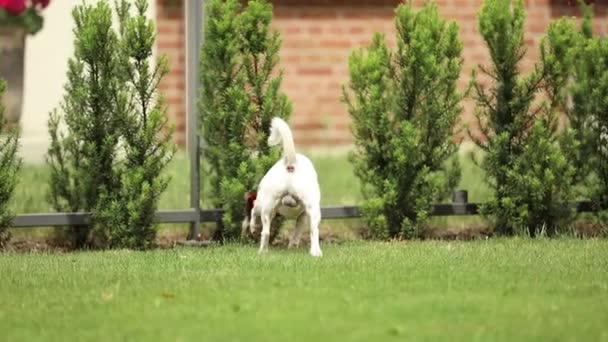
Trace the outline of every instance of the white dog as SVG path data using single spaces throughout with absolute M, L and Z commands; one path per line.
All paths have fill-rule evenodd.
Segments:
M 294 247 L 299 245 L 302 230 L 307 224 L 310 229 L 310 255 L 317 257 L 322 256 L 319 240 L 319 224 L 321 219 L 320 202 L 320 191 L 316 171 L 312 163 L 306 156 L 296 153 L 291 130 L 286 122 L 280 118 L 276 117 L 272 119 L 268 144 L 272 146 L 282 144 L 282 156 L 265 175 L 260 182 L 250 216 L 250 222 L 244 222 L 244 229 L 248 223 L 250 231 L 254 234 L 256 227 L 262 226 L 259 253 L 267 252 L 268 248 L 271 222 L 277 214 L 287 218 L 296 219 L 296 225 L 289 242 L 289 247 Z

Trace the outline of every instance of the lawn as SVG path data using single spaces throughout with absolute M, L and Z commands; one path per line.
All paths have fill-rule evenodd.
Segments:
M 272 249 L 267 255 L 258 256 L 254 246 L 228 246 L 203 249 L 179 248 L 146 252 L 118 251 L 55 254 L 37 253 L 0 255 L 0 341 L 68 340 L 89 341 L 137 340 L 146 341 L 361 341 L 408 340 L 501 341 L 608 341 L 608 241 L 588 239 L 491 239 L 472 242 L 415 242 L 389 243 L 355 242 L 339 245 L 324 245 L 324 258 L 316 260 L 308 256 L 304 248 L 296 250 Z

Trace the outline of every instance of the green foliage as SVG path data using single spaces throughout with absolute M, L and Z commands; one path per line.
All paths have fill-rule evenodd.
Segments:
M 4 115 L 4 108 L 2 103 L 0 103 L 0 196 L 0 249 L 3 248 L 10 237 L 8 230 L 12 220 L 13 215 L 9 208 L 9 202 L 12 196 L 18 181 L 17 175 L 21 166 L 21 160 L 17 155 L 19 134 L 17 130 L 4 133 L 6 122 Z M 0 99 L 3 97 L 6 87 L 4 80 L 0 79 Z
M 112 28 L 112 10 L 106 1 L 100 1 L 95 5 L 83 4 L 76 6 L 72 13 L 75 25 L 74 32 L 74 44 L 75 52 L 68 65 L 68 82 L 65 87 L 65 94 L 61 106 L 62 116 L 56 111 L 50 114 L 49 129 L 51 140 L 47 160 L 51 168 L 49 200 L 54 209 L 60 211 L 85 211 L 104 210 L 100 206 L 105 204 L 100 199 L 107 194 L 116 193 L 120 187 L 120 173 L 116 165 L 116 153 L 127 103 L 121 95 L 124 90 L 124 83 L 120 76 L 122 68 L 117 52 L 119 48 L 119 38 Z M 65 236 L 72 247 L 79 248 L 93 244 L 105 245 L 107 241 L 107 233 L 97 220 L 92 220 L 90 227 L 76 227 L 68 228 Z M 61 132 L 60 125 L 64 121 L 66 125 L 65 133 Z
M 591 172 L 588 160 L 593 153 L 588 130 L 586 128 L 589 124 L 588 117 L 583 111 L 576 109 L 574 104 L 581 105 L 583 98 L 579 95 L 573 96 L 573 89 L 582 75 L 577 75 L 577 64 L 581 63 L 581 54 L 587 43 L 587 27 L 590 23 L 590 13 L 585 10 L 587 14 L 580 31 L 577 31 L 575 19 L 569 18 L 562 18 L 551 23 L 546 36 L 541 43 L 541 58 L 545 72 L 545 79 L 543 85 L 543 89 L 549 100 L 549 106 L 558 113 L 566 116 L 568 125 L 567 129 L 578 143 L 578 148 L 570 150 L 569 159 L 574 163 L 576 170 L 576 183 L 585 182 Z
M 485 76 L 493 82 L 489 90 L 474 76 L 472 82 L 477 105 L 475 113 L 481 136 L 476 136 L 469 132 L 474 141 L 487 153 L 482 165 L 486 173 L 486 180 L 494 191 L 494 196 L 483 209 L 484 214 L 494 217 L 495 231 L 501 234 L 528 233 L 534 235 L 543 232 L 553 234 L 566 226 L 572 216 L 572 210 L 561 204 L 572 200 L 575 169 L 568 157 L 578 146 L 573 132 L 566 130 L 561 136 L 557 131 L 557 113 L 564 103 L 563 85 L 568 81 L 561 73 L 571 55 L 563 49 L 564 43 L 569 43 L 572 36 L 567 34 L 569 25 L 566 21 L 554 24 L 542 46 L 543 63 L 536 65 L 534 71 L 525 77 L 519 70 L 521 61 L 525 55 L 524 34 L 525 9 L 522 1 L 515 2 L 496 0 L 486 0 L 479 15 L 479 28 L 489 50 L 492 63 L 491 68 L 479 67 Z M 533 108 L 534 102 L 541 89 L 545 89 L 549 101 Z
M 581 144 L 581 151 L 576 159 L 577 165 L 585 174 L 590 176 L 585 179 L 589 197 L 594 201 L 604 226 L 608 227 L 607 213 L 608 205 L 608 96 L 608 40 L 593 34 L 591 27 L 593 13 L 591 6 L 583 6 L 585 17 L 583 21 L 581 31 L 578 35 L 578 44 L 573 45 L 574 49 L 575 60 L 572 77 L 574 81 L 571 88 L 572 106 L 569 117 L 573 128 L 578 132 L 578 138 Z
M 448 23 L 440 18 L 435 4 L 427 4 L 420 12 L 415 12 L 411 5 L 399 5 L 396 11 L 397 51 L 393 52 L 386 46 L 384 35 L 376 34 L 368 48 L 353 52 L 349 59 L 350 89 L 345 89 L 343 98 L 353 121 L 352 131 L 355 138 L 356 149 L 351 158 L 357 176 L 363 183 L 364 200 L 362 209 L 374 238 L 412 237 L 420 237 L 433 202 L 444 199 L 456 186 L 460 177 L 460 170 L 455 153 L 457 146 L 451 139 L 460 113 L 462 94 L 457 91 L 456 84 L 462 65 L 462 45 L 458 37 L 458 26 L 454 23 Z
M 543 120 L 538 120 L 530 130 L 529 135 L 520 155 L 513 159 L 513 163 L 508 170 L 504 186 L 507 190 L 507 196 L 491 200 L 485 208 L 486 212 L 495 213 L 509 222 L 513 233 L 533 236 L 545 234 L 553 236 L 567 228 L 573 217 L 574 212 L 572 207 L 562 205 L 571 201 L 574 197 L 572 184 L 575 170 L 563 150 L 561 146 L 571 146 L 574 150 L 577 145 L 571 134 L 564 134 L 561 141 L 557 143 L 553 132 L 548 128 L 548 124 Z M 494 151 L 489 151 L 487 164 L 495 166 L 496 161 Z M 507 136 L 502 134 L 497 140 L 503 139 Z M 500 142 L 496 145 L 504 146 L 506 142 Z
M 275 72 L 279 61 L 280 40 L 278 32 L 269 30 L 272 14 L 272 6 L 264 1 L 249 1 L 246 7 L 242 8 L 240 2 L 235 0 L 224 1 L 212 0 L 207 4 L 203 46 L 201 53 L 201 91 L 200 110 L 202 135 L 206 143 L 204 154 L 208 167 L 206 174 L 210 179 L 210 200 L 213 205 L 224 209 L 223 226 L 218 229 L 216 239 L 235 239 L 241 235 L 241 223 L 245 213 L 244 193 L 256 190 L 257 183 L 264 173 L 279 157 L 278 151 L 269 149 L 267 138 L 272 117 L 288 118 L 291 112 L 291 106 L 287 98 L 280 90 L 282 74 Z
M 68 228 L 59 238 L 66 239 L 71 247 L 148 247 L 154 236 L 154 214 L 158 199 L 168 181 L 161 173 L 174 152 L 170 143 L 171 130 L 167 131 L 162 99 L 157 92 L 158 83 L 167 70 L 166 61 L 162 58 L 156 67 L 150 66 L 154 37 L 154 26 L 144 15 L 147 5 L 145 0 L 137 0 L 137 16 L 129 15 L 129 5 L 124 1 L 116 4 L 119 21 L 119 33 L 113 29 L 112 11 L 106 0 L 93 5 L 80 4 L 73 10 L 75 43 L 75 55 L 69 60 L 68 81 L 61 107 L 62 115 L 57 111 L 52 113 L 49 122 L 51 142 L 47 157 L 51 170 L 49 200 L 54 209 L 60 211 L 87 211 L 92 213 L 91 226 Z M 59 125 L 65 122 L 65 133 Z
M 605 70 L 608 56 L 608 44 L 605 39 L 595 36 L 592 30 L 593 8 L 580 2 L 584 16 L 578 30 L 575 19 L 563 18 L 551 24 L 546 38 L 543 42 L 541 53 L 547 76 L 545 80 L 545 90 L 554 107 L 566 116 L 570 127 L 566 132 L 571 135 L 577 147 L 568 149 L 568 157 L 576 169 L 575 180 L 582 190 L 582 197 L 593 200 L 599 212 L 598 218 L 606 224 L 604 211 L 608 206 L 608 152 L 605 147 L 608 142 L 608 116 L 606 112 L 608 105 L 605 97 L 608 92 L 608 74 Z
M 121 43 L 120 58 L 124 58 L 123 73 L 126 77 L 128 108 L 121 131 L 124 142 L 125 159 L 121 165 L 121 186 L 117 193 L 103 200 L 112 202 L 100 207 L 97 217 L 108 229 L 110 236 L 110 246 L 134 248 L 146 248 L 151 246 L 156 235 L 156 220 L 155 215 L 160 197 L 167 187 L 170 178 L 162 173 L 176 152 L 171 140 L 173 128 L 168 125 L 165 106 L 162 98 L 158 91 L 158 84 L 168 71 L 167 59 L 163 57 L 153 67 L 150 62 L 154 45 L 155 31 L 153 21 L 146 18 L 147 0 L 139 0 L 135 1 L 136 13 L 135 17 L 130 14 L 130 4 L 123 0 L 119 3 L 118 14 L 120 21 Z

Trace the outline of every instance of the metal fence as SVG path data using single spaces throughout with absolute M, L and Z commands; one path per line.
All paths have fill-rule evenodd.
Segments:
M 78 212 L 74 213 L 41 213 L 17 215 L 11 225 L 15 228 L 65 226 L 86 225 L 89 221 L 90 214 L 85 212 Z M 221 222 L 223 211 L 219 209 L 201 209 L 196 203 L 191 209 L 173 210 L 164 210 L 157 213 L 158 223 L 191 223 L 190 237 L 197 236 L 200 223 Z M 431 216 L 452 216 L 475 215 L 479 214 L 480 203 L 471 203 L 467 202 L 468 192 L 460 189 L 453 194 L 453 203 L 441 203 L 432 205 Z M 361 217 L 359 206 L 332 206 L 321 208 L 322 219 L 340 219 Z M 591 201 L 569 203 L 578 212 L 593 212 L 594 208 Z M 198 189 L 198 182 L 194 182 L 193 187 Z M 196 193 L 192 198 L 199 198 Z

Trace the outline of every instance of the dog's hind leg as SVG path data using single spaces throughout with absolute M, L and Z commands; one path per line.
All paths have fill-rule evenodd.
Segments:
M 305 213 L 303 213 L 297 218 L 295 227 L 290 239 L 289 243 L 288 248 L 298 247 L 300 242 L 302 232 L 304 227 L 308 225 L 309 219 L 308 215 Z
M 310 227 L 310 254 L 315 257 L 322 257 L 322 252 L 320 247 L 319 238 L 319 226 L 321 218 L 320 208 L 317 206 L 307 209 L 307 214 L 311 216 L 309 217 Z
M 266 211 L 262 211 L 261 215 L 262 225 L 262 229 L 260 241 L 260 247 L 259 252 L 260 254 L 266 252 L 268 249 L 269 240 L 270 232 L 270 228 L 271 222 L 273 218 L 270 213 Z

